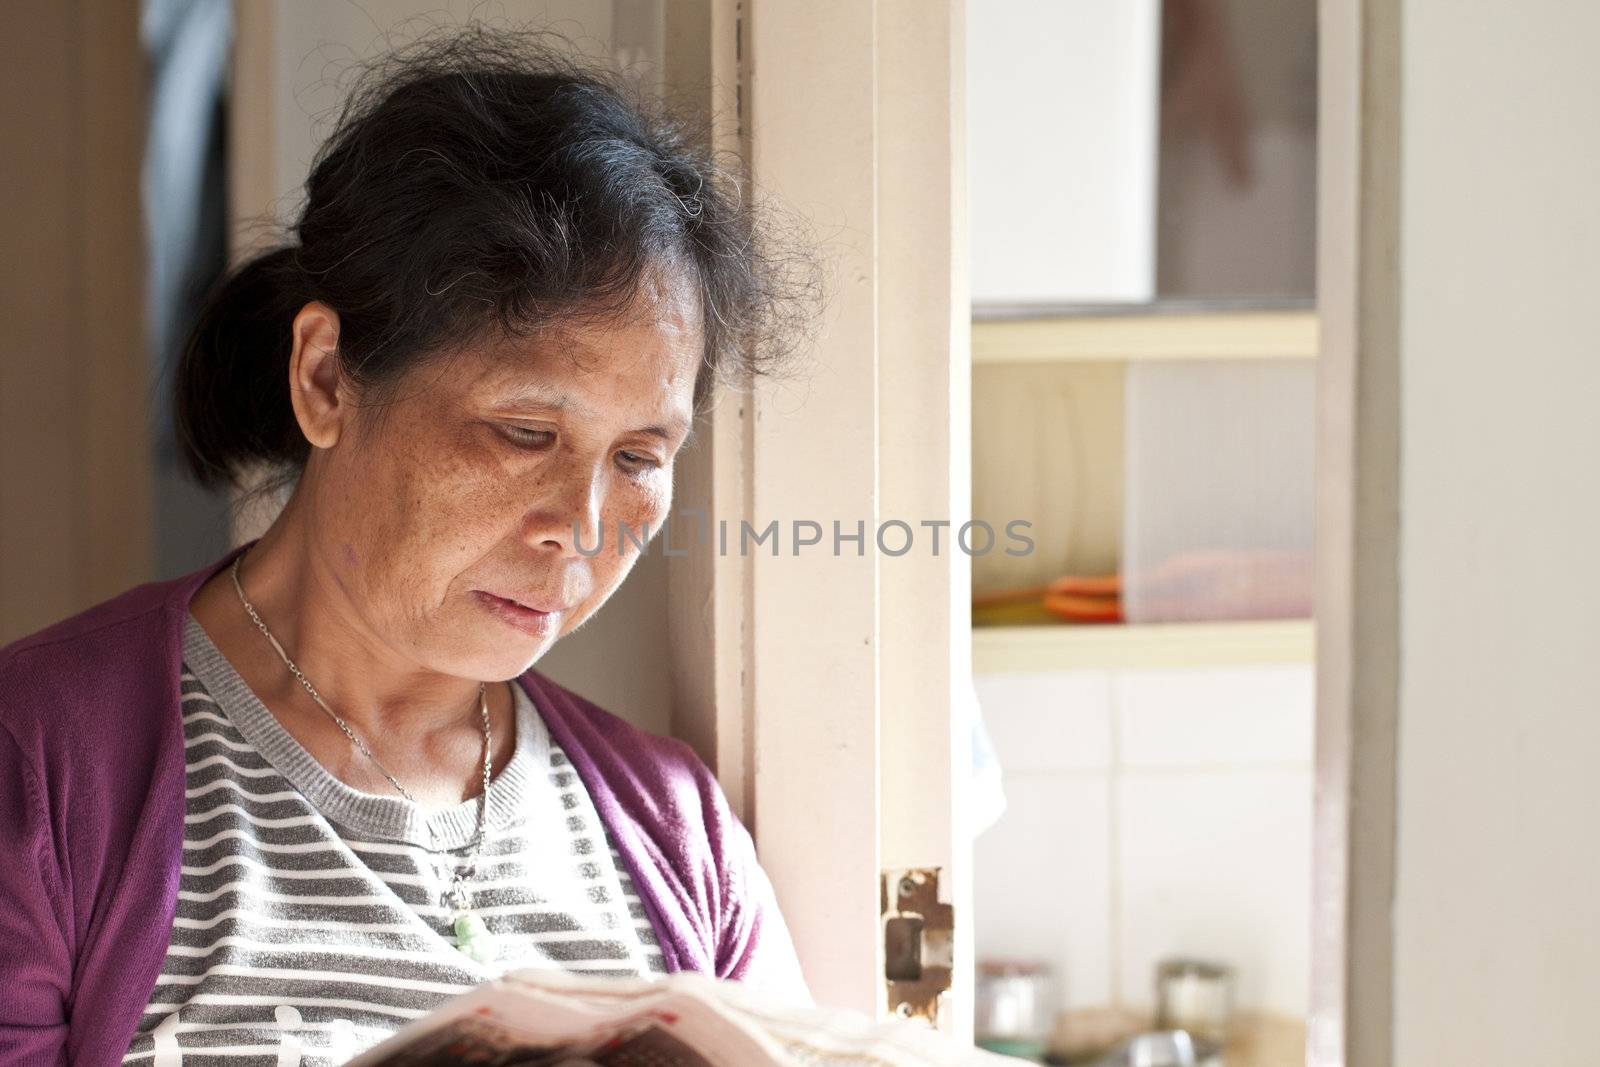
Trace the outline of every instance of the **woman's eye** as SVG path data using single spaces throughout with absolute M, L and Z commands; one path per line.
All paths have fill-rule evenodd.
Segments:
M 654 457 L 624 451 L 619 453 L 624 465 L 636 473 L 644 473 L 662 466 Z
M 532 429 L 527 427 L 507 424 L 502 426 L 502 432 L 516 444 L 528 446 L 543 446 L 556 436 L 550 431 Z
M 502 434 L 519 446 L 530 448 L 546 448 L 557 436 L 553 431 L 534 429 L 513 424 L 501 424 L 500 429 Z M 632 473 L 638 474 L 647 473 L 659 468 L 662 464 L 651 455 L 624 451 L 617 453 L 621 465 Z

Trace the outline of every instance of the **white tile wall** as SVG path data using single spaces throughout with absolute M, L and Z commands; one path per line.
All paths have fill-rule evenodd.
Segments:
M 1116 680 L 1120 691 L 1118 722 L 1123 767 L 1200 767 L 1210 765 L 1277 763 L 1309 764 L 1312 756 L 1314 683 L 1309 667 L 1272 665 L 1257 667 L 1123 671 Z M 1043 675 L 1065 681 L 1071 675 Z M 1073 689 L 1083 684 L 1073 679 Z
M 1121 1004 L 1154 1006 L 1153 977 L 1158 960 L 1174 954 L 1221 959 L 1237 968 L 1236 996 L 1241 1005 L 1303 1015 L 1307 1001 L 1309 936 L 1311 771 L 1304 768 L 1224 771 L 1128 772 L 1119 777 L 1116 832 L 1120 843 Z
M 984 956 L 1044 958 L 1054 965 L 1061 1005 L 1111 1002 L 1111 931 L 1105 919 L 1110 907 L 1109 837 L 1111 829 L 1109 777 L 1103 773 L 1064 775 L 1027 775 L 1007 783 L 1007 815 L 975 841 L 975 869 L 979 874 L 975 903 L 977 932 Z
M 1112 675 L 1102 672 L 1043 673 L 1023 672 L 978 676 L 975 683 L 988 730 L 1007 773 L 1022 774 L 1043 771 L 1109 770 L 1112 761 Z
M 1063 1006 L 1149 1006 L 1156 960 L 1189 953 L 1222 959 L 1238 968 L 1239 1006 L 1303 1014 L 1308 974 L 1313 673 L 1308 666 L 981 675 L 976 680 L 980 702 L 1004 773 L 1006 814 L 976 841 L 976 937 L 979 956 L 1043 956 L 1056 966 Z

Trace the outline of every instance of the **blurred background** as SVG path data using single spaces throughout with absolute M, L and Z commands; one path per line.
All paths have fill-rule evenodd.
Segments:
M 1036 550 L 1020 557 L 996 552 L 973 559 L 973 678 L 1003 783 L 1005 809 L 975 843 L 979 1041 L 1024 1058 L 1090 1062 L 1137 1035 L 1182 1025 L 1208 1043 L 1190 1051 L 1200 1062 L 1303 1063 L 1309 977 L 1315 672 L 1312 603 L 1316 341 L 1317 9 L 1311 0 L 1117 0 L 1101 3 L 970 3 L 968 15 L 974 514 L 1000 528 L 1010 516 L 1029 516 Z M 1123 1055 L 1182 1063 L 1183 1049 L 1122 1047 Z

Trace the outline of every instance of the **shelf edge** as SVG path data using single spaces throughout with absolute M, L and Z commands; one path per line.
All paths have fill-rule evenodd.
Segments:
M 1129 360 L 1213 359 L 1315 359 L 1318 340 L 1317 312 L 1304 310 L 1152 315 L 1080 316 L 1034 319 L 976 321 L 972 325 L 972 357 L 974 364 L 1081 362 L 1121 362 Z

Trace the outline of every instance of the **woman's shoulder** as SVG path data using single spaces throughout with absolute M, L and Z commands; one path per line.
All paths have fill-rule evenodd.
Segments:
M 669 852 L 678 851 L 686 870 L 707 861 L 721 866 L 728 858 L 728 848 L 744 832 L 714 772 L 687 741 L 646 731 L 532 669 L 522 676 L 554 739 L 577 770 L 609 824 L 620 820 L 637 826 Z
M 676 918 L 668 926 L 683 932 L 681 950 L 698 955 L 679 960 L 683 968 L 705 970 L 722 977 L 757 982 L 806 1004 L 812 1001 L 772 885 L 760 864 L 751 835 L 732 810 L 715 776 L 687 742 L 647 732 L 532 670 L 523 676 L 554 737 L 581 771 L 585 762 L 590 770 L 587 780 L 600 791 L 595 801 L 611 824 L 640 829 L 654 847 L 639 850 L 641 888 Z M 664 859 L 675 884 L 669 889 L 661 884 Z
M 175 593 L 185 579 L 143 584 L 0 648 L 0 723 L 25 749 L 64 733 L 105 735 L 109 730 L 126 740 L 138 732 L 140 716 L 106 713 L 160 704 L 176 690 L 176 677 L 181 665 L 181 603 L 175 608 Z
M 14 641 L 0 649 L 0 668 L 10 667 L 14 662 L 41 654 L 47 655 L 59 646 L 76 644 L 94 646 L 109 632 L 125 626 L 148 625 L 152 616 L 165 609 L 173 582 L 150 582 L 142 584 Z
M 653 733 L 604 708 L 538 671 L 530 669 L 521 677 L 552 733 L 564 749 L 579 747 L 583 755 L 599 764 L 618 763 L 638 771 L 715 780 L 710 770 L 690 745 L 680 739 Z

